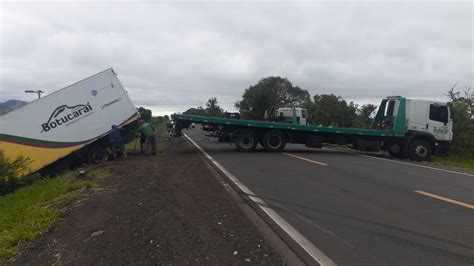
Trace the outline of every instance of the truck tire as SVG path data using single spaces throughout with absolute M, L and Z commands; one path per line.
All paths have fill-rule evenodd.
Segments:
M 258 141 L 258 139 L 255 133 L 249 130 L 242 130 L 237 134 L 236 139 L 236 146 L 238 151 L 243 152 L 250 152 L 254 151 L 257 145 Z
M 266 151 L 271 152 L 282 152 L 286 145 L 286 137 L 281 131 L 273 130 L 272 130 L 267 132 L 264 136 L 262 140 L 263 145 Z
M 431 159 L 432 151 L 433 153 L 433 148 L 431 144 L 427 141 L 423 140 L 415 140 L 410 144 L 409 149 L 409 156 L 411 160 L 419 161 L 423 161 L 424 160 L 428 161 Z
M 88 151 L 87 156 L 87 160 L 89 164 L 97 164 L 105 162 L 108 160 L 108 154 L 104 147 L 99 146 L 95 146 Z
M 392 157 L 396 158 L 403 159 L 405 155 L 403 152 L 402 147 L 398 144 L 392 144 L 388 146 L 387 151 Z

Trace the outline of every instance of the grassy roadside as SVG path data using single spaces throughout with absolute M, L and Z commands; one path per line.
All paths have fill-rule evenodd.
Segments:
M 442 165 L 446 165 L 460 168 L 464 168 L 474 170 L 474 158 L 466 158 L 453 156 L 451 157 L 442 157 L 436 156 L 432 158 L 432 162 L 438 164 Z
M 0 264 L 7 259 L 18 254 L 18 250 L 23 244 L 36 238 L 59 218 L 60 208 L 65 206 L 69 203 L 82 197 L 86 189 L 93 187 L 95 183 L 109 175 L 108 171 L 102 168 L 95 168 L 88 171 L 86 179 L 81 179 L 77 177 L 80 169 L 76 169 L 72 171 L 66 172 L 54 178 L 49 178 L 40 180 L 4 196 L 0 197 Z

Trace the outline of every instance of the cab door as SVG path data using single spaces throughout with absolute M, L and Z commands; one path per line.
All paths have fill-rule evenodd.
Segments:
M 440 140 L 444 141 L 451 140 L 452 136 L 452 119 L 450 118 L 450 114 L 448 106 L 434 103 L 429 105 L 429 114 L 427 122 L 427 127 L 428 131 L 434 136 L 436 140 Z

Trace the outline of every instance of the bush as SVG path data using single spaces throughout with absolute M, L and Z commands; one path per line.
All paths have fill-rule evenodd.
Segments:
M 28 170 L 28 165 L 31 161 L 30 159 L 23 156 L 18 156 L 15 160 L 11 161 L 6 158 L 4 152 L 0 149 L 0 196 L 7 193 L 13 191 L 15 187 L 22 183 L 22 173 Z
M 456 157 L 460 157 L 473 160 L 474 156 L 474 121 L 472 118 L 472 107 L 474 103 L 474 93 L 470 87 L 466 87 L 463 92 L 455 90 L 456 84 L 446 93 L 452 102 L 453 132 L 453 140 L 451 148 L 451 154 Z
M 470 105 L 460 101 L 453 102 L 453 135 L 454 135 L 451 149 L 453 155 L 457 156 L 474 158 L 474 120 L 471 119 L 471 115 L 468 110 Z

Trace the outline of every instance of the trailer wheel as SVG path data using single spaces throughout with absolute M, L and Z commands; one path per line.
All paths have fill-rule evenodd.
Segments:
M 267 132 L 264 136 L 262 141 L 264 147 L 266 151 L 271 152 L 280 152 L 285 148 L 286 144 L 286 139 L 285 135 L 281 132 L 279 131 L 274 130 Z
M 409 156 L 411 160 L 419 161 L 423 161 L 424 160 L 429 161 L 431 158 L 432 153 L 433 149 L 432 145 L 427 141 L 423 140 L 415 140 L 410 144 L 409 149 Z
M 93 164 L 97 164 L 105 162 L 108 160 L 108 154 L 106 150 L 103 147 L 97 146 L 89 150 L 87 156 L 88 163 Z
M 249 130 L 242 130 L 237 134 L 236 139 L 236 146 L 238 151 L 243 152 L 250 152 L 254 151 L 258 142 L 258 139 L 254 132 L 253 132 Z

